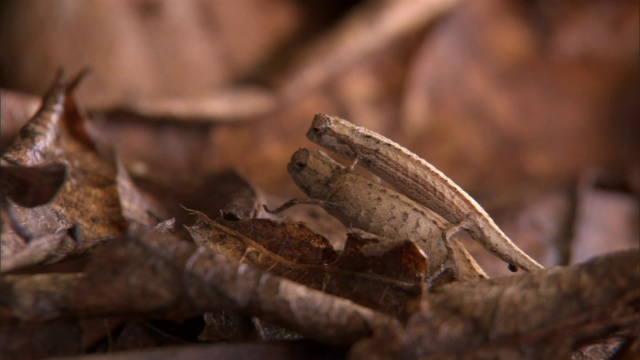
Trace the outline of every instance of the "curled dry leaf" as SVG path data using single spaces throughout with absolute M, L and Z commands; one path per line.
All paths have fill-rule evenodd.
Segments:
M 26 241 L 30 240 L 31 236 L 25 231 L 21 227 L 9 203 L 9 199 L 20 206 L 30 208 L 45 204 L 51 200 L 59 190 L 65 179 L 66 169 L 64 165 L 60 164 L 51 164 L 47 165 L 34 167 L 26 167 L 6 165 L 2 165 L 0 169 L 0 180 L 2 188 L 0 190 L 0 202 L 2 210 L 5 211 L 7 222 L 13 231 Z
M 365 306 L 403 318 L 408 317 L 408 303 L 420 297 L 424 280 L 428 272 L 428 260 L 415 244 L 409 241 L 399 242 L 385 242 L 372 235 L 363 233 L 350 233 L 342 253 L 336 252 L 326 238 L 312 232 L 300 222 L 277 222 L 266 219 L 256 219 L 233 221 L 219 219 L 214 222 L 198 211 L 192 211 L 198 218 L 196 224 L 187 228 L 196 242 L 213 252 L 297 282 L 333 295 L 343 297 Z
M 263 201 L 259 192 L 243 177 L 236 172 L 231 170 L 212 172 L 207 171 L 198 173 L 175 172 L 171 171 L 165 174 L 166 179 L 159 180 L 153 177 L 143 176 L 137 176 L 133 179 L 119 161 L 118 166 L 118 180 L 122 205 L 126 218 L 131 221 L 149 225 L 158 225 L 160 218 L 164 221 L 171 218 L 175 218 L 174 231 L 184 231 L 187 238 L 191 238 L 181 226 L 193 220 L 184 210 L 185 207 L 199 209 L 210 217 L 218 216 L 222 212 L 231 213 L 240 218 L 247 218 L 256 217 L 259 213 L 259 204 Z M 181 178 L 182 174 L 189 178 Z
M 5 88 L 0 88 L 0 101 L 2 105 L 0 108 L 0 116 L 2 120 L 0 123 L 0 152 L 3 152 L 14 140 L 18 134 L 20 129 L 28 120 L 32 115 L 36 113 L 40 106 L 41 101 L 38 97 L 10 90 Z
M 43 166 L 29 167 L 13 166 L 9 165 L 1 167 L 1 174 L 2 198 L 6 197 L 10 199 L 15 203 L 21 206 L 29 208 L 45 204 L 51 200 L 57 193 L 65 180 L 66 172 L 65 166 L 61 164 L 48 164 Z
M 635 250 L 610 254 L 577 266 L 555 268 L 524 275 L 464 283 L 454 283 L 443 287 L 437 292 L 422 298 L 420 311 L 410 318 L 405 329 L 400 331 L 389 328 L 383 329 L 371 339 L 365 340 L 353 349 L 352 358 L 368 358 L 374 354 L 379 358 L 438 358 L 497 358 L 501 359 L 528 358 L 568 358 L 571 352 L 581 345 L 581 341 L 605 337 L 617 331 L 623 337 L 630 337 L 640 327 L 640 292 L 636 286 L 640 281 L 640 270 L 638 266 L 638 252 Z
M 206 210 L 205 213 L 218 215 L 221 212 L 232 213 L 239 218 L 252 218 L 257 217 L 260 213 L 263 200 L 258 190 L 245 178 L 235 171 L 227 170 L 207 175 L 197 193 L 191 194 L 192 200 L 187 204 L 193 208 L 197 205 L 197 208 Z M 194 198 L 198 195 L 198 199 Z
M 3 273 L 31 266 L 35 264 L 42 264 L 53 263 L 58 261 L 73 253 L 78 248 L 78 243 L 70 236 L 68 232 L 63 230 L 59 232 L 51 234 L 43 234 L 33 239 L 24 247 L 10 256 L 1 258 L 0 268 L 0 272 Z
M 26 167 L 40 166 L 53 171 L 60 163 L 67 168 L 67 178 L 57 196 L 48 204 L 31 208 L 19 205 L 30 205 L 23 200 L 9 205 L 25 232 L 33 236 L 56 233 L 62 230 L 74 228 L 74 234 L 79 243 L 77 250 L 82 251 L 100 242 L 101 240 L 121 234 L 126 226 L 121 209 L 116 178 L 117 171 L 113 163 L 104 159 L 96 151 L 93 142 L 84 128 L 85 117 L 78 108 L 72 96 L 73 91 L 83 77 L 83 72 L 67 83 L 60 74 L 43 100 L 42 107 L 21 130 L 19 136 L 2 156 L 3 165 Z M 17 245 L 25 242 L 18 238 L 14 232 L 5 227 L 2 236 L 2 258 L 12 255 L 22 247 Z M 22 188 L 14 188 L 9 198 L 17 199 L 34 196 L 20 192 Z
M 372 330 L 379 326 L 398 326 L 393 318 L 354 303 L 254 269 L 249 266 L 212 253 L 169 234 L 165 234 L 139 226 L 131 226 L 128 237 L 112 241 L 99 249 L 84 275 L 74 274 L 7 275 L 0 278 L 0 316 L 6 320 L 18 318 L 24 321 L 46 320 L 60 316 L 95 316 L 115 314 L 152 314 L 165 317 L 188 317 L 207 311 L 215 311 L 225 309 L 259 317 L 271 323 L 282 326 L 312 339 L 334 344 L 350 344 L 363 337 L 370 335 Z

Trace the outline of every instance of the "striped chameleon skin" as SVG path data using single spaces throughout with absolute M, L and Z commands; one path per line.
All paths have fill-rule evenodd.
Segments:
M 462 280 L 488 277 L 457 239 L 447 237 L 448 224 L 439 217 L 399 192 L 372 181 L 347 169 L 322 152 L 300 149 L 293 155 L 288 167 L 288 171 L 298 186 L 312 199 L 348 227 L 361 229 L 387 239 L 392 239 L 397 241 L 410 240 L 417 244 L 428 257 L 430 275 L 435 275 L 444 268 L 449 267 L 456 273 L 456 277 Z
M 355 160 L 373 173 L 391 184 L 408 197 L 438 214 L 452 224 L 450 231 L 467 230 L 473 239 L 479 242 L 489 251 L 506 262 L 526 271 L 534 271 L 544 268 L 519 248 L 508 238 L 479 204 L 459 186 L 428 162 L 393 141 L 365 128 L 357 126 L 341 118 L 324 114 L 316 114 L 307 135 L 308 138 L 319 145 L 332 151 L 345 158 Z

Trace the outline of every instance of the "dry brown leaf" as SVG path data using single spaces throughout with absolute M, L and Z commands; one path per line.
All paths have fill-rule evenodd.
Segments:
M 96 152 L 93 142 L 85 130 L 84 125 L 85 118 L 78 108 L 72 96 L 73 91 L 83 77 L 84 71 L 69 82 L 63 81 L 60 74 L 45 97 L 41 109 L 22 129 L 19 136 L 2 156 L 3 163 L 23 167 L 48 166 L 52 164 L 63 164 L 67 169 L 67 178 L 62 188 L 53 201 L 48 204 L 32 208 L 11 204 L 11 209 L 26 233 L 35 236 L 55 233 L 73 228 L 73 236 L 78 242 L 78 251 L 84 250 L 97 244 L 107 238 L 121 234 L 126 226 L 122 213 L 118 192 L 116 167 Z M 4 226 L 2 237 L 3 257 L 9 257 L 21 248 L 15 244 L 25 243 L 10 229 Z M 11 197 L 15 198 L 22 194 L 12 193 Z
M 19 131 L 24 125 L 37 111 L 41 103 L 41 99 L 37 97 L 3 88 L 0 91 L 0 100 L 2 105 L 0 108 L 0 115 L 2 120 L 0 123 L 0 151 L 4 152 L 7 147 L 13 142 Z
M 0 168 L 0 175 L 3 198 L 7 197 L 20 206 L 29 208 L 45 204 L 51 200 L 57 193 L 65 180 L 66 174 L 66 169 L 64 165 L 60 164 L 48 164 L 43 166 L 31 167 L 24 167 L 7 165 Z
M 300 333 L 306 337 L 333 344 L 349 344 L 367 335 L 376 327 L 397 324 L 392 318 L 349 301 L 256 270 L 250 267 L 211 253 L 203 248 L 196 250 L 194 245 L 169 234 L 164 234 L 137 226 L 132 226 L 128 237 L 110 242 L 99 249 L 94 260 L 88 267 L 85 274 L 6 275 L 0 278 L 0 314 L 3 321 L 17 318 L 23 321 L 40 321 L 61 316 L 89 316 L 151 314 L 168 318 L 185 318 L 207 311 L 227 309 L 245 313 Z
M 204 314 L 205 326 L 198 338 L 200 341 L 238 341 L 247 339 L 253 330 L 255 329 L 250 319 L 246 316 L 240 313 L 226 310 L 221 310 L 219 311 L 211 312 Z
M 58 262 L 77 251 L 78 246 L 78 242 L 70 236 L 68 232 L 64 230 L 59 232 L 51 234 L 44 234 L 30 240 L 27 245 L 14 252 L 9 256 L 3 256 L 0 260 L 0 272 L 4 273 L 38 264 L 45 264 Z
M 9 230 L 9 228 L 27 242 L 31 239 L 31 235 L 22 228 L 8 200 L 10 200 L 20 206 L 30 208 L 45 204 L 51 200 L 59 190 L 65 179 L 66 173 L 66 169 L 64 165 L 60 164 L 51 164 L 47 165 L 34 167 L 26 167 L 6 165 L 2 165 L 0 169 L 0 180 L 2 188 L 0 191 L 0 207 L 3 212 L 3 223 Z M 8 242 L 3 246 L 7 248 L 11 247 Z M 19 242 L 16 246 L 20 246 Z
M 228 4 L 190 0 L 176 3 L 164 0 L 152 1 L 102 1 L 70 3 L 63 6 L 58 3 L 26 3 L 19 1 L 7 1 L 3 4 L 0 22 L 4 24 L 0 37 L 4 50 L 0 55 L 0 78 L 13 87 L 37 93 L 45 87 L 43 79 L 61 64 L 73 70 L 89 65 L 95 70 L 95 75 L 87 81 L 86 90 L 80 97 L 82 103 L 91 108 L 118 107 L 143 98 L 192 97 L 210 93 L 253 71 L 275 51 L 306 27 L 306 22 L 300 20 L 299 4 L 289 1 L 263 2 L 259 0 L 239 0 Z M 64 37 L 64 45 L 58 41 Z
M 448 285 L 422 298 L 420 311 L 411 317 L 405 329 L 382 328 L 372 339 L 364 340 L 353 349 L 352 358 L 367 358 L 375 355 L 379 359 L 400 357 L 410 359 L 496 358 L 503 359 L 530 358 L 566 358 L 585 340 L 602 338 L 619 331 L 620 336 L 629 338 L 640 326 L 640 292 L 636 286 L 640 281 L 640 269 L 638 265 L 638 250 L 610 254 L 581 265 L 555 268 L 517 276 Z
M 277 222 L 265 219 L 231 221 L 220 219 L 213 221 L 201 213 L 190 211 L 198 217 L 196 224 L 187 228 L 196 242 L 214 253 L 240 261 L 277 276 L 281 276 L 316 289 L 351 300 L 362 305 L 403 318 L 408 315 L 408 303 L 419 298 L 428 270 L 428 260 L 413 242 L 384 242 L 375 236 L 363 233 L 350 233 L 342 253 L 336 252 L 326 238 L 315 234 L 300 222 Z
M 633 1 L 595 2 L 560 1 L 554 4 L 493 0 L 467 3 L 454 9 L 424 41 L 422 47 L 415 55 L 406 79 L 402 129 L 409 148 L 432 162 L 471 193 L 498 192 L 521 182 L 533 187 L 561 184 L 571 180 L 586 166 L 605 163 L 614 164 L 638 159 L 638 141 L 621 142 L 623 132 L 637 133 L 637 122 L 625 124 L 630 114 L 637 114 L 637 106 L 626 115 L 617 113 L 623 94 L 637 94 L 638 82 L 637 62 L 639 21 L 639 8 Z
M 2 327 L 2 338 L 0 341 L 0 353 L 3 358 L 14 360 L 48 358 L 58 356 L 82 355 L 82 334 L 81 327 L 76 319 L 60 318 L 48 322 L 42 323 L 4 322 L 0 324 Z
M 550 263 L 569 260 L 569 250 L 559 255 L 548 252 L 547 247 L 570 247 L 572 211 L 566 185 L 593 164 L 632 169 L 631 191 L 590 186 L 579 188 L 573 258 L 585 258 L 629 241 L 637 247 L 637 201 L 631 197 L 639 194 L 637 96 L 638 5 L 632 1 L 513 2 L 502 0 L 463 3 L 431 25 L 427 6 L 456 3 L 450 0 L 343 2 L 242 1 L 204 5 L 198 0 L 176 4 L 163 0 L 110 0 L 76 4 L 4 2 L 0 14 L 3 24 L 0 81 L 4 86 L 38 93 L 55 67 L 93 66 L 96 72 L 83 87 L 81 104 L 97 110 L 114 104 L 146 111 L 158 122 L 114 112 L 106 114 L 98 132 L 100 141 L 116 145 L 134 183 L 121 165 L 104 172 L 86 166 L 81 174 L 57 155 L 84 165 L 93 153 L 91 139 L 76 125 L 58 132 L 57 142 L 75 139 L 78 158 L 68 159 L 66 146 L 54 146 L 59 152 L 39 165 L 63 162 L 80 185 L 87 179 L 114 179 L 119 194 L 107 206 L 120 205 L 124 220 L 152 224 L 175 216 L 158 227 L 167 237 L 135 233 L 99 252 L 86 274 L 0 275 L 0 358 L 37 358 L 133 348 L 139 345 L 168 344 L 175 340 L 153 327 L 151 317 L 181 319 L 217 309 L 223 321 L 230 312 L 252 327 L 250 335 L 233 326 L 220 326 L 212 338 L 272 339 L 280 324 L 323 342 L 348 344 L 377 329 L 376 336 L 353 351 L 353 356 L 408 358 L 497 357 L 570 357 L 581 360 L 638 354 L 640 341 L 629 343 L 628 332 L 640 333 L 640 319 L 619 317 L 630 311 L 638 312 L 638 297 L 606 303 L 601 294 L 615 298 L 618 286 L 638 280 L 637 261 L 624 277 L 623 261 L 601 261 L 507 280 L 438 286 L 406 328 L 379 322 L 387 317 L 347 301 L 278 278 L 193 247 L 182 225 L 186 217 L 179 203 L 215 218 L 223 208 L 243 218 L 255 217 L 260 198 L 243 177 L 220 175 L 220 169 L 233 168 L 257 185 L 285 197 L 295 196 L 283 166 L 294 148 L 303 145 L 310 115 L 319 111 L 337 113 L 384 134 L 420 153 L 473 193 L 483 205 L 506 199 L 495 220 L 504 219 L 519 243 Z M 71 194 L 67 183 L 51 204 L 21 211 L 56 210 L 47 213 L 70 221 L 23 237 L 2 234 L 2 272 L 57 261 L 97 243 L 74 240 L 74 229 L 91 231 L 93 210 L 69 213 L 78 203 L 57 204 L 57 198 Z M 243 344 L 156 349 L 133 353 L 105 354 L 103 358 L 183 357 L 322 356 L 342 357 L 345 350 L 305 343 Z M 356 238 L 332 264 L 357 275 L 379 266 L 397 270 L 393 257 L 362 257 L 366 253 L 388 254 L 394 250 Z M 2 147 L 17 130 L 5 125 L 22 124 L 35 110 L 33 100 L 2 90 Z M 102 330 L 89 345 L 75 318 L 83 315 L 118 314 L 117 325 L 98 324 Z M 288 246 L 266 241 L 265 252 L 244 251 L 240 245 L 230 255 L 262 256 L 280 251 L 299 262 L 308 258 L 286 252 Z M 554 194 L 562 191 L 562 203 L 539 201 L 524 203 L 523 192 Z M 81 271 L 74 261 L 24 271 Z M 16 189 L 4 193 L 13 201 L 46 198 Z M 147 191 L 140 178 L 161 181 L 160 191 Z M 411 276 L 412 262 L 388 277 Z M 204 123 L 212 116 L 219 120 L 255 119 L 239 123 Z M 246 238 L 273 231 L 257 226 Z M 87 204 L 103 202 L 78 191 Z M 421 36 L 425 39 L 419 54 L 414 52 Z M 285 65 L 276 75 L 271 64 Z M 537 328 L 532 318 L 548 322 Z
M 118 179 L 119 191 L 124 215 L 129 222 L 153 226 L 162 232 L 167 232 L 187 240 L 193 241 L 183 225 L 191 222 L 192 218 L 184 211 L 184 207 L 192 207 L 200 209 L 209 216 L 215 217 L 224 212 L 242 218 L 251 218 L 259 215 L 261 208 L 261 195 L 255 188 L 236 172 L 231 170 L 212 173 L 185 173 L 185 178 L 178 178 L 173 172 L 165 174 L 166 179 L 150 179 L 146 177 L 133 178 L 119 161 L 118 166 Z M 172 175 L 174 179 L 170 182 Z

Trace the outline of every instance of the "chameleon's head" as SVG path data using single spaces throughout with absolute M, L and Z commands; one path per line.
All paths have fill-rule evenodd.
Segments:
M 349 144 L 349 139 L 357 127 L 348 121 L 335 116 L 320 113 L 315 115 L 310 128 L 306 134 L 307 138 L 313 142 L 342 155 L 351 158 L 356 157 Z
M 312 140 L 317 139 L 325 135 L 332 128 L 334 121 L 335 117 L 325 114 L 319 113 L 314 116 L 311 126 L 307 133 L 307 137 Z
M 330 184 L 334 174 L 343 167 L 337 163 L 321 151 L 313 151 L 302 148 L 294 153 L 288 166 L 288 171 L 296 183 L 309 197 L 321 200 L 325 200 L 331 191 Z

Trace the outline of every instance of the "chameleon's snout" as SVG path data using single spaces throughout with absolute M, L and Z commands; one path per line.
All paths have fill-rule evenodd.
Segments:
M 311 139 L 321 136 L 330 125 L 331 119 L 329 115 L 324 114 L 320 113 L 315 115 L 310 128 L 307 133 L 307 137 Z

